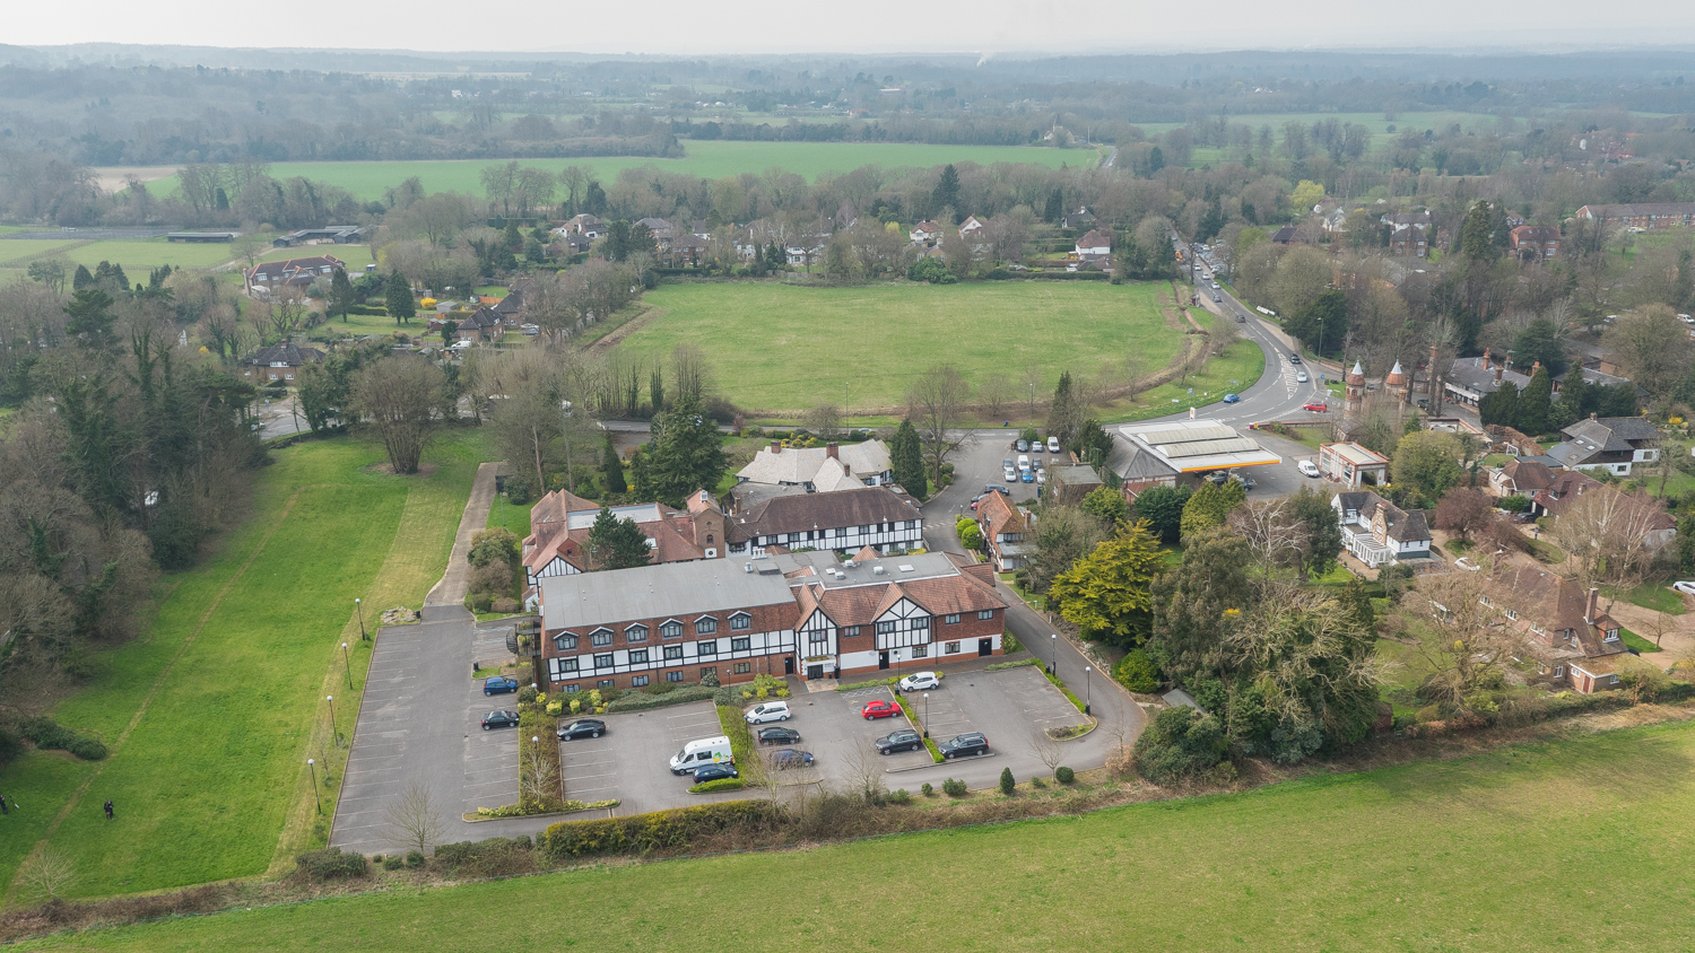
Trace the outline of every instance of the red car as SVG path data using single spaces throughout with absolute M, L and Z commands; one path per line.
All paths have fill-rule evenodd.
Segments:
M 1319 413 L 1325 413 L 1329 410 L 1326 402 L 1312 402 L 1304 405 L 1302 409 L 1305 411 Z
M 864 705 L 861 712 L 863 718 L 867 720 L 894 717 L 899 717 L 902 713 L 900 707 L 892 701 L 881 699 L 877 699 L 869 702 Z

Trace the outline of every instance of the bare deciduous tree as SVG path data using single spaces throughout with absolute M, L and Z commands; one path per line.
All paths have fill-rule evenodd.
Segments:
M 390 838 L 407 849 L 427 853 L 443 834 L 445 826 L 427 786 L 415 781 L 408 785 L 397 800 L 391 803 L 386 812 L 386 819 Z
M 870 742 L 864 740 L 850 746 L 843 752 L 843 762 L 847 771 L 847 776 L 867 803 L 875 802 L 882 792 L 884 771 L 882 758 Z
M 1519 645 L 1515 634 L 1500 623 L 1500 616 L 1481 602 L 1486 581 L 1484 572 L 1459 572 L 1436 575 L 1419 589 L 1428 598 L 1439 637 L 1419 641 L 1419 654 L 1428 669 L 1422 687 L 1423 694 L 1451 713 L 1472 711 L 1476 691 L 1498 681 Z
M 1274 569 L 1299 563 L 1306 532 L 1286 498 L 1250 502 L 1238 507 L 1229 515 L 1229 524 L 1232 530 L 1247 541 L 1261 572 L 1261 586 L 1271 583 Z
M 362 421 L 370 423 L 383 441 L 393 472 L 401 474 L 416 473 L 423 450 L 451 408 L 447 401 L 446 378 L 440 368 L 420 358 L 405 356 L 392 356 L 384 358 L 360 371 L 354 380 L 350 404 Z
M 1651 562 L 1656 550 L 1648 541 L 1662 512 L 1652 502 L 1609 486 L 1592 487 L 1569 503 L 1555 521 L 1551 535 L 1571 556 L 1578 580 L 1586 588 L 1602 584 L 1626 588 L 1640 580 Z
M 969 385 L 953 365 L 941 365 L 926 371 L 908 392 L 909 415 L 918 430 L 930 470 L 931 482 L 938 487 L 943 486 L 942 471 L 948 457 L 969 439 L 969 432 L 960 428 L 964 408 L 970 393 Z
M 26 860 L 19 872 L 19 881 L 28 895 L 41 902 L 50 902 L 60 900 L 76 878 L 75 864 L 68 855 L 49 843 Z

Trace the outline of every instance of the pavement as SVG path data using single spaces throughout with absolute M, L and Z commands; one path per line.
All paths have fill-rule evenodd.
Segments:
M 467 594 L 471 568 L 468 557 L 474 536 L 486 528 L 495 493 L 497 463 L 484 462 L 479 465 L 443 576 L 427 595 L 424 604 L 426 608 L 434 606 L 461 606 Z

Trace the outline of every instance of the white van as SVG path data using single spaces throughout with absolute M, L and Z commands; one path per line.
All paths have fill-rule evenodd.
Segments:
M 747 711 L 744 716 L 746 722 L 751 725 L 763 724 L 775 721 L 787 721 L 792 715 L 788 703 L 784 701 L 768 701 L 755 706 Z
M 692 774 L 697 768 L 710 764 L 733 762 L 730 740 L 726 735 L 688 741 L 680 752 L 670 759 L 669 766 L 674 775 Z
M 1028 454 L 1020 454 L 1017 458 L 1017 469 L 1021 472 L 1031 469 L 1031 461 Z

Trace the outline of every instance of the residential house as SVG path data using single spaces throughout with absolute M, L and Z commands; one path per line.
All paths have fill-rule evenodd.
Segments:
M 1340 492 L 1331 500 L 1341 528 L 1344 547 L 1368 567 L 1375 568 L 1385 565 L 1428 558 L 1430 554 L 1431 536 L 1425 511 L 1419 510 L 1402 510 L 1371 491 Z
M 1284 245 L 1304 243 L 1299 230 L 1295 225 L 1285 225 L 1275 230 L 1270 239 L 1273 244 Z
M 1103 261 L 1111 256 L 1112 237 L 1109 231 L 1094 228 L 1076 241 L 1073 254 L 1080 260 L 1087 261 Z
M 1389 228 L 1388 248 L 1391 255 L 1407 257 L 1427 257 L 1433 229 L 1430 213 L 1426 209 L 1411 212 L 1384 214 L 1380 221 Z
M 874 439 L 854 444 L 828 444 L 824 447 L 804 448 L 785 448 L 777 441 L 757 452 L 753 460 L 737 473 L 738 482 L 802 487 L 810 492 L 827 492 L 861 485 L 876 486 L 892 482 L 892 464 L 887 445 L 883 441 Z
M 1612 204 L 1585 205 L 1576 211 L 1576 219 L 1623 227 L 1637 231 L 1645 231 L 1672 228 L 1686 228 L 1695 223 L 1695 202 L 1662 202 L 1658 203 Z
M 1500 424 L 1488 424 L 1483 429 L 1483 435 L 1487 438 L 1488 446 L 1492 452 L 1499 452 L 1516 457 L 1542 457 L 1546 451 L 1538 441 L 1515 428 Z
M 1659 458 L 1661 435 L 1653 423 L 1642 417 L 1620 417 L 1598 418 L 1592 416 L 1561 429 L 1567 439 L 1548 449 L 1547 455 L 1566 469 L 1605 470 L 1617 476 L 1629 476 L 1634 465 L 1657 462 Z
M 991 568 L 943 553 L 883 558 L 866 549 L 843 563 L 834 553 L 810 552 L 746 559 L 666 564 L 605 572 L 547 577 L 541 581 L 542 656 L 550 688 L 568 693 L 594 688 L 639 688 L 659 683 L 740 682 L 763 673 L 818 679 L 897 668 L 904 662 L 928 665 L 1001 654 L 1007 603 L 996 590 Z
M 321 277 L 327 279 L 337 270 L 346 271 L 344 262 L 331 256 L 312 256 L 260 263 L 244 273 L 246 288 L 249 295 L 263 296 L 278 292 L 285 288 L 297 288 L 303 290 Z
M 709 242 L 694 234 L 690 233 L 673 238 L 666 251 L 666 259 L 672 267 L 696 267 L 702 262 L 708 260 L 710 252 Z
M 504 319 L 493 307 L 479 307 L 470 315 L 462 320 L 457 326 L 455 333 L 456 340 L 483 343 L 498 341 L 506 326 Z
M 251 382 L 279 381 L 292 382 L 306 365 L 320 363 L 325 357 L 324 352 L 316 348 L 299 346 L 288 342 L 264 347 L 243 358 L 240 362 L 244 378 Z
M 1579 498 L 1595 501 L 1589 511 L 1601 535 L 1616 536 L 1627 533 L 1638 539 L 1647 550 L 1658 550 L 1671 543 L 1676 537 L 1676 523 L 1663 502 L 1639 493 L 1625 492 L 1617 487 L 1593 481 L 1577 471 L 1564 471 L 1552 481 L 1546 491 L 1533 497 L 1533 511 L 1561 520 Z M 1568 474 L 1582 479 L 1560 479 Z
M 933 247 L 940 241 L 942 234 L 942 225 L 932 220 L 926 220 L 914 226 L 909 233 L 909 239 L 912 244 L 927 247 Z
M 672 241 L 682 233 L 672 223 L 665 219 L 656 217 L 647 217 L 639 220 L 634 224 L 646 227 L 654 239 L 656 248 L 660 253 L 668 250 Z
M 1483 356 L 1457 358 L 1451 362 L 1442 382 L 1445 398 L 1476 410 L 1483 397 L 1499 389 L 1505 383 L 1510 382 L 1522 391 L 1529 384 L 1530 375 L 1513 369 L 1510 358 L 1497 359 L 1491 348 L 1485 348 Z M 1589 386 L 1613 386 L 1629 383 L 1627 379 L 1585 364 L 1579 373 Z M 1558 395 L 1563 379 L 1562 374 L 1551 379 L 1552 391 Z M 1532 374 L 1538 365 L 1533 363 L 1531 369 Z
M 1097 219 L 1086 206 L 1063 216 L 1061 220 L 1061 228 L 1071 231 L 1079 231 L 1093 229 L 1096 225 Z
M 1515 458 L 1504 465 L 1489 470 L 1488 487 L 1490 494 L 1497 497 L 1522 496 L 1529 498 L 1538 492 L 1549 487 L 1554 482 L 1554 473 L 1545 463 L 1534 460 Z
M 1626 652 L 1618 622 L 1600 609 L 1598 589 L 1583 590 L 1577 583 L 1536 566 L 1513 563 L 1496 568 L 1484 582 L 1479 602 L 1502 616 L 1501 625 L 1518 634 L 1523 646 L 1524 658 L 1537 664 L 1539 677 L 1550 686 L 1567 687 L 1584 694 L 1619 686 L 1614 663 Z M 1446 615 L 1445 607 L 1438 606 L 1440 616 Z
M 1546 485 L 1532 492 L 1530 512 L 1535 516 L 1552 515 L 1564 508 L 1564 504 L 1603 484 L 1579 470 L 1550 470 L 1550 479 Z
M 562 225 L 554 229 L 555 234 L 579 235 L 592 241 L 602 236 L 605 232 L 605 227 L 603 221 L 595 215 L 584 213 L 572 217 Z
M 1336 206 L 1319 212 L 1321 230 L 1328 235 L 1343 235 L 1348 231 L 1347 224 L 1348 211 L 1344 207 Z
M 1530 263 L 1554 260 L 1559 257 L 1561 235 L 1557 227 L 1542 225 L 1521 225 L 1510 229 L 1510 247 L 1513 254 L 1523 263 Z
M 772 549 L 790 552 L 803 549 L 836 552 L 858 552 L 869 547 L 881 553 L 899 553 L 923 547 L 923 516 L 914 498 L 885 486 L 857 486 L 836 491 L 783 495 L 767 498 L 729 517 L 726 525 L 729 554 L 762 556 Z
M 978 504 L 976 517 L 992 562 L 997 572 L 1011 572 L 1024 567 L 1035 548 L 1034 540 L 1030 538 L 1032 518 L 1000 492 L 989 492 Z
M 1389 482 L 1389 459 L 1357 443 L 1351 442 L 1321 444 L 1316 462 L 1322 474 L 1328 479 L 1339 482 L 1350 489 L 1356 490 L 1365 485 L 1383 485 Z
M 590 532 L 603 506 L 559 489 L 544 495 L 531 509 L 531 533 L 523 540 L 521 554 L 527 585 L 526 600 L 533 603 L 539 581 L 550 577 L 582 573 L 593 569 L 587 550 Z M 685 510 L 677 510 L 660 503 L 625 504 L 608 507 L 617 519 L 631 519 L 647 539 L 654 564 L 719 559 L 726 553 L 726 517 L 705 489 L 690 496 Z
M 989 230 L 988 221 L 972 215 L 967 217 L 958 230 L 958 235 L 972 251 L 973 255 L 985 254 L 989 247 Z

